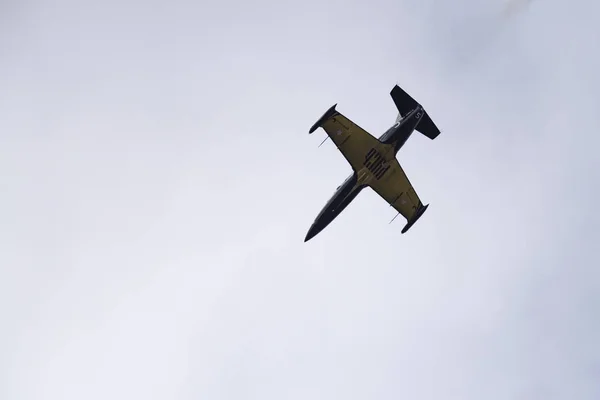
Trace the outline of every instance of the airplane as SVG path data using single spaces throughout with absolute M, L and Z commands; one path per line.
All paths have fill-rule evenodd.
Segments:
M 330 224 L 356 197 L 366 186 L 370 187 L 398 212 L 394 219 L 401 213 L 407 222 L 400 233 L 405 234 L 424 213 L 430 204 L 423 204 L 396 158 L 397 153 L 415 130 L 432 140 L 436 138 L 441 132 L 421 105 L 396 84 L 390 93 L 399 113 L 394 124 L 377 139 L 345 116 L 336 110 L 337 103 L 330 107 L 309 130 L 309 135 L 321 127 L 328 135 L 323 142 L 330 137 L 351 166 L 353 171 L 338 188 L 317 216 L 307 233 L 304 242 L 313 238 Z

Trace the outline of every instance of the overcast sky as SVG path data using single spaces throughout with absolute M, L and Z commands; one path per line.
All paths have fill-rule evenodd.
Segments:
M 155 399 L 228 399 L 597 400 L 600 396 L 600 240 L 597 198 L 600 191 L 600 43 L 600 2 L 589 0 L 536 0 L 510 14 L 501 0 L 305 1 L 117 1 L 3 0 L 0 13 L 0 398 L 8 400 Z M 331 225 L 307 244 L 302 241 L 315 216 L 352 169 L 330 141 L 317 149 L 325 134 L 321 129 L 309 137 L 308 128 L 332 105 L 377 137 L 394 122 L 397 112 L 388 93 L 396 82 L 422 103 L 443 132 L 434 142 L 415 133 L 397 156 L 429 211 L 403 236 L 404 222 L 380 197 L 366 189 Z

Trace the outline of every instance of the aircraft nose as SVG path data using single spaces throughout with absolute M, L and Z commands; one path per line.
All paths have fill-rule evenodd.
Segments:
M 306 242 L 314 237 L 318 232 L 318 230 L 315 224 L 313 224 L 310 228 L 305 237 L 304 242 Z

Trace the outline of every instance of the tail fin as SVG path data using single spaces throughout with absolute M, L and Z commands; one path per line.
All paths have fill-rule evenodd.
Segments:
M 414 109 L 420 104 L 396 84 L 390 93 L 390 94 L 399 112 L 399 115 L 397 121 Z M 422 134 L 433 140 L 441 133 L 426 111 L 425 114 L 415 129 Z

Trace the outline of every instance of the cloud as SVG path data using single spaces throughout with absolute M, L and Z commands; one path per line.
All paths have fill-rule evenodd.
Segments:
M 507 19 L 522 12 L 532 3 L 532 0 L 510 0 L 505 2 L 502 13 Z
M 599 358 L 594 313 L 598 290 L 596 198 L 599 89 L 594 44 L 596 3 L 583 3 L 575 10 L 560 2 L 536 3 L 531 12 L 501 23 L 496 17 L 503 4 L 483 4 L 465 0 L 452 4 L 343 2 L 175 3 L 106 2 L 93 6 L 70 2 L 30 3 L 5 38 L 6 62 L 1 65 L 0 164 L 2 171 L 0 279 L 0 355 L 0 397 L 9 399 L 151 398 L 372 398 L 598 399 L 596 366 Z M 308 128 L 331 104 L 376 136 L 394 122 L 396 111 L 388 93 L 396 81 L 424 105 L 444 132 L 435 142 L 415 134 L 398 156 L 421 198 L 432 206 L 409 234 L 400 235 L 402 220 L 387 224 L 395 213 L 376 195 L 366 189 L 333 224 L 306 245 L 302 239 L 318 211 L 351 170 L 331 142 L 317 148 L 324 133 L 307 134 Z M 564 29 L 554 29 L 559 16 Z

